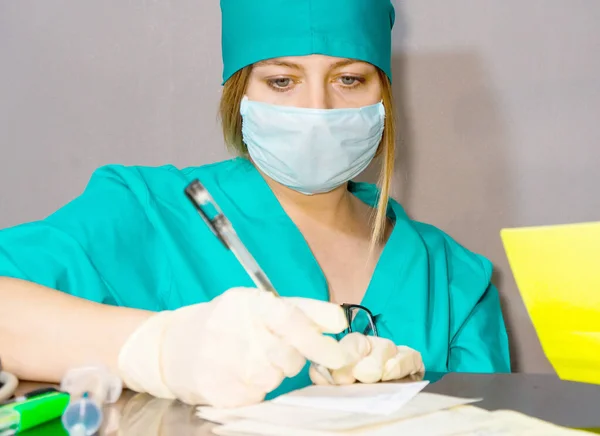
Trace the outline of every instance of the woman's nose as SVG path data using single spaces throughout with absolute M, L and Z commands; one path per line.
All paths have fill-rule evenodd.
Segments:
M 333 109 L 333 99 L 330 92 L 329 88 L 326 84 L 322 83 L 315 83 L 309 85 L 306 89 L 307 94 L 305 98 L 305 102 L 304 106 L 308 108 L 319 109 Z

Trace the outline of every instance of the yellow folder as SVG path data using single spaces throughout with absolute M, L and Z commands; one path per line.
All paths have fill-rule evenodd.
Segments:
M 600 384 L 600 223 L 585 223 L 581 224 L 508 229 L 501 230 L 501 235 L 507 256 L 518 287 L 547 357 L 561 379 Z

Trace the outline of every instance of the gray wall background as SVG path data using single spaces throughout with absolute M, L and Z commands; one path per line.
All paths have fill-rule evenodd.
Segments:
M 394 193 L 414 218 L 435 224 L 475 251 L 481 252 L 494 261 L 510 332 L 516 369 L 528 372 L 550 372 L 510 273 L 498 235 L 502 227 L 598 220 L 600 198 L 595 189 L 600 181 L 597 169 L 600 153 L 600 2 L 589 0 L 405 0 L 398 3 L 398 20 L 394 35 L 395 97 L 402 112 L 401 139 Z M 198 165 L 226 158 L 216 117 L 220 88 L 220 14 L 217 0 L 101 0 L 0 0 L 0 228 L 43 217 L 81 192 L 94 168 L 105 163 Z

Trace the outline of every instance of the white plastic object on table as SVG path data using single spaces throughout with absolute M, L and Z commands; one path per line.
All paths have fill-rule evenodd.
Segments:
M 70 394 L 70 401 L 62 417 L 62 423 L 71 436 L 90 436 L 95 434 L 101 427 L 104 417 L 102 408 L 104 404 L 112 404 L 118 400 L 122 391 L 122 380 L 102 365 L 75 368 L 68 371 L 62 379 L 60 389 Z
M 0 359 L 0 402 L 8 400 L 15 392 L 18 385 L 18 381 L 17 377 L 10 373 L 3 370 L 2 363 Z

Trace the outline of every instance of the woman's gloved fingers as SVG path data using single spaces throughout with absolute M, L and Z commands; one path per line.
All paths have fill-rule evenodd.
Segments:
M 395 380 L 402 379 L 411 375 L 424 372 L 424 367 L 421 355 L 419 352 L 406 346 L 398 346 L 396 356 L 386 362 L 382 379 L 384 381 Z
M 407 360 L 411 360 L 411 370 L 410 374 L 416 374 L 425 372 L 425 368 L 421 353 L 416 350 L 411 348 L 407 346 L 397 346 L 398 354 L 403 356 L 407 356 Z
M 349 364 L 354 364 L 370 354 L 372 349 L 372 344 L 368 337 L 359 333 L 349 333 L 340 340 L 340 344 L 345 350 L 348 356 Z
M 241 328 L 248 325 L 259 314 L 255 313 L 257 309 L 258 300 L 262 294 L 272 295 L 258 289 L 244 288 L 235 288 L 227 291 L 213 299 L 208 305 L 211 311 L 207 314 L 206 325 L 204 328 L 208 331 L 218 334 L 225 332 L 239 333 Z
M 300 309 L 290 302 L 280 298 L 271 298 L 266 292 L 259 302 L 260 319 L 269 330 L 296 349 L 305 358 L 323 365 L 328 368 L 337 369 L 347 365 L 348 359 L 343 347 L 333 338 L 323 335 L 317 325 Z
M 287 343 L 280 340 L 278 346 L 274 347 L 267 351 L 267 356 L 272 365 L 280 370 L 285 377 L 293 377 L 300 373 L 300 372 L 306 363 L 306 359 L 293 347 Z
M 242 383 L 264 392 L 269 392 L 277 387 L 285 377 L 283 370 L 273 363 L 268 355 L 269 350 L 277 349 L 282 341 L 267 330 L 265 326 L 259 323 L 253 327 L 237 334 L 230 332 L 224 332 L 220 335 L 209 335 L 204 338 L 203 348 L 198 351 L 198 360 L 208 362 L 214 368 L 218 368 L 218 372 L 230 373 Z
M 374 357 L 372 356 L 367 356 L 355 365 L 352 370 L 353 374 L 357 381 L 364 383 L 376 383 L 380 381 L 382 376 L 383 370 L 383 363 Z
M 367 337 L 367 338 L 371 344 L 371 350 L 368 356 L 365 357 L 353 366 L 353 374 L 356 379 L 362 383 L 375 383 L 381 381 L 383 375 L 386 362 L 396 355 L 396 345 L 391 341 L 383 338 L 375 337 Z
M 344 367 L 337 370 L 332 370 L 331 373 L 333 379 L 336 385 L 346 385 L 353 384 L 357 381 L 353 373 L 354 365 L 349 365 Z
M 357 333 L 352 333 L 345 336 L 340 342 L 348 356 L 350 364 L 339 369 L 330 371 L 336 385 L 352 384 L 358 381 L 364 383 L 373 383 L 403 378 L 416 368 L 413 363 L 416 356 L 420 360 L 420 354 L 408 347 L 397 348 L 390 340 L 374 337 L 370 337 Z M 316 384 L 329 384 L 329 382 L 311 367 L 311 380 Z
M 344 350 L 334 338 L 321 335 L 320 333 L 312 332 L 310 330 L 298 328 L 297 330 L 288 333 L 282 338 L 289 343 L 307 359 L 311 361 L 324 366 L 329 369 L 338 369 L 346 366 L 348 359 Z
M 339 369 L 333 370 L 331 372 L 332 377 L 336 385 L 346 385 L 355 383 L 357 380 L 354 375 L 354 366 L 371 353 L 372 347 L 371 342 L 367 336 L 357 333 L 350 333 L 342 338 L 340 341 L 340 345 L 344 348 L 348 356 L 349 364 Z
M 342 368 L 335 370 L 331 370 L 330 373 L 334 382 L 334 385 L 348 385 L 357 382 L 353 375 L 353 365 L 349 365 Z M 331 385 L 328 379 L 327 379 L 317 371 L 313 364 L 309 369 L 309 375 L 311 380 L 313 384 L 318 385 Z
M 410 374 L 405 371 L 409 368 L 405 361 L 403 362 L 402 356 L 398 355 L 393 358 L 385 362 L 382 378 L 382 381 L 398 380 L 405 377 Z
M 344 312 L 341 306 L 327 302 L 304 298 L 287 298 L 286 300 L 290 302 L 297 307 L 309 318 L 314 322 L 322 333 L 339 334 L 348 328 L 348 322 Z
M 249 350 L 236 372 L 240 380 L 246 385 L 263 392 L 269 392 L 279 386 L 285 377 L 281 369 L 273 365 L 266 354 L 265 350 L 255 346 L 253 350 Z
M 370 355 L 378 357 L 383 361 L 389 360 L 395 356 L 398 352 L 398 348 L 391 340 L 384 338 L 379 337 L 367 336 L 368 339 L 371 343 L 371 351 Z
M 275 385 L 266 390 L 269 391 L 277 387 L 285 377 L 293 377 L 299 373 L 306 363 L 306 359 L 291 345 L 272 333 L 263 325 L 258 324 L 255 329 L 252 339 L 254 343 L 254 349 L 251 354 L 255 361 L 249 362 L 247 366 L 257 368 L 257 372 L 266 372 L 268 376 L 273 378 L 270 383 Z M 269 367 L 275 369 L 279 379 L 277 380 L 273 371 L 264 371 L 263 367 Z M 261 373 L 252 376 L 264 378 Z
M 314 366 L 315 365 L 310 365 L 309 370 L 309 376 L 313 384 L 318 385 L 330 385 L 329 381 L 318 372 Z

